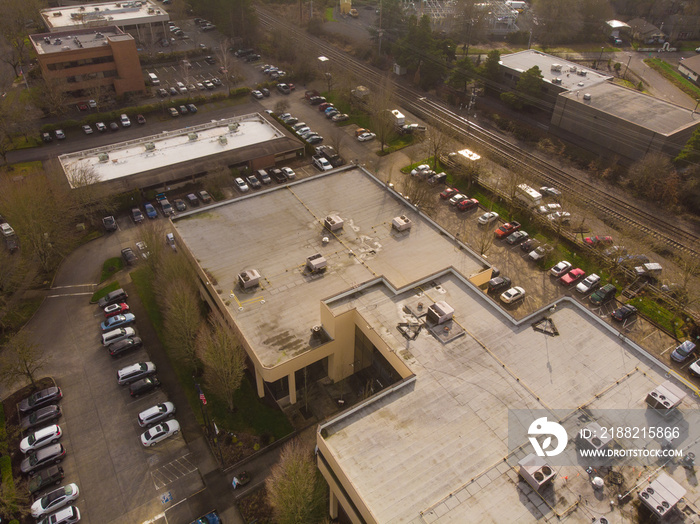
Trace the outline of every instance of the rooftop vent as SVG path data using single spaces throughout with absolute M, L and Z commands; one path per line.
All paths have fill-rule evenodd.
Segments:
M 666 381 L 650 392 L 647 396 L 645 400 L 649 407 L 658 411 L 664 416 L 668 415 L 671 411 L 681 404 L 687 394 L 670 381 Z
M 587 76 L 587 70 L 581 69 L 576 73 L 580 76 Z
M 561 85 L 562 83 L 562 79 L 558 77 L 557 78 L 553 78 L 552 81 L 553 84 L 557 84 Z
M 71 49 L 71 47 L 69 46 L 62 46 L 62 50 L 67 51 Z
M 243 272 L 238 275 L 238 279 L 240 286 L 244 289 L 248 289 L 257 286 L 259 283 L 260 275 L 258 271 L 254 269 L 250 269 Z
M 344 221 L 337 215 L 330 215 L 325 218 L 324 222 L 324 226 L 331 231 L 335 231 L 343 228 Z
M 675 508 L 677 504 L 686 494 L 686 490 L 673 479 L 665 473 L 661 473 L 656 480 L 650 483 L 648 487 L 641 491 L 638 496 L 641 501 L 658 517 L 665 517 L 669 512 Z
M 238 130 L 240 124 L 238 123 L 229 123 L 228 126 L 229 131 L 234 132 Z
M 559 72 L 562 71 L 562 65 L 560 64 L 552 64 L 551 67 L 551 71 Z
M 392 227 L 398 231 L 401 232 L 401 231 L 410 230 L 412 226 L 412 223 L 410 219 L 404 215 L 393 217 L 392 223 Z
M 439 325 L 445 323 L 453 318 L 454 310 L 451 306 L 444 301 L 439 301 L 431 305 L 428 309 L 427 318 L 432 321 Z
M 538 491 L 553 481 L 555 474 L 554 470 L 549 466 L 543 458 L 531 453 L 518 462 L 519 474 L 534 490 Z
M 225 145 L 228 144 L 228 140 L 226 136 L 221 135 L 218 140 L 221 145 Z
M 62 16 L 62 12 L 58 11 L 59 12 L 54 12 L 53 15 L 54 17 L 58 17 Z
M 152 142 L 148 142 L 144 144 L 146 151 L 152 151 L 156 149 L 155 144 Z
M 54 45 L 61 45 L 62 41 L 60 38 L 56 38 L 54 41 Z
M 598 450 L 606 447 L 613 440 L 603 429 L 597 422 L 592 422 L 577 433 L 577 441 L 579 448 L 585 448 Z
M 591 95 L 590 93 L 586 93 L 583 95 L 583 99 L 586 100 L 591 100 Z
M 95 33 L 95 39 L 100 39 L 104 38 L 104 35 L 98 32 L 99 33 Z
M 570 72 L 576 72 L 577 70 L 577 66 L 573 65 L 569 68 Z
M 100 153 L 98 156 L 99 162 L 104 163 L 108 162 L 109 158 L 109 155 L 106 153 Z
M 195 132 L 191 132 L 187 134 L 190 141 L 194 141 L 198 139 L 198 134 Z
M 325 270 L 327 266 L 327 262 L 325 258 L 321 254 L 317 253 L 307 258 L 306 263 L 306 267 L 313 273 L 320 272 Z

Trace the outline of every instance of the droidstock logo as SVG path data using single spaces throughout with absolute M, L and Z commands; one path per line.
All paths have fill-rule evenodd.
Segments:
M 541 457 L 548 456 L 555 456 L 560 454 L 565 448 L 568 442 L 568 437 L 566 431 L 558 422 L 548 421 L 546 417 L 542 417 L 537 419 L 530 425 L 528 430 L 530 443 L 531 443 L 537 455 Z M 552 442 L 552 436 L 556 437 L 557 441 L 557 446 L 553 449 L 548 449 Z M 542 436 L 543 435 L 548 435 L 540 445 L 538 438 L 532 435 Z

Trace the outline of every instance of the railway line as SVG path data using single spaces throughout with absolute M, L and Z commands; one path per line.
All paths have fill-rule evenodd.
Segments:
M 646 235 L 664 243 L 674 251 L 699 256 L 700 237 L 692 232 L 680 228 L 679 224 L 665 219 L 638 207 L 599 188 L 513 143 L 457 113 L 424 93 L 392 81 L 392 88 L 398 103 L 425 121 L 449 129 L 450 133 L 463 140 L 477 144 L 489 152 L 490 156 L 499 158 L 509 164 L 518 166 L 530 177 L 545 185 L 553 185 L 569 190 L 575 187 L 582 205 L 592 209 L 622 225 L 635 228 Z M 261 24 L 270 30 L 283 31 L 316 46 L 317 53 L 335 61 L 348 71 L 363 79 L 362 83 L 374 89 L 380 88 L 387 80 L 386 75 L 328 44 L 278 19 L 259 7 L 258 14 Z

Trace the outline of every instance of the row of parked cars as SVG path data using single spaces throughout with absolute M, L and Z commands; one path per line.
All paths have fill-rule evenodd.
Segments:
M 261 189 L 264 185 L 268 185 L 272 183 L 273 179 L 279 183 L 285 183 L 297 178 L 295 171 L 291 168 L 286 166 L 281 168 L 261 169 L 250 175 L 243 177 L 238 177 L 234 179 L 234 184 L 240 193 L 245 193 L 252 189 Z
M 451 205 L 456 207 L 459 211 L 464 211 L 478 207 L 479 203 L 477 199 L 468 197 L 468 196 L 461 193 L 455 188 L 448 187 L 440 193 L 440 198 L 446 201 Z M 423 165 L 418 167 L 424 167 Z
M 190 193 L 186 195 L 182 199 L 178 198 L 174 199 L 172 205 L 163 193 L 156 196 L 158 205 L 161 209 L 161 211 L 166 217 L 177 212 L 183 212 L 187 210 L 187 207 L 198 207 L 201 203 L 206 205 L 214 201 L 211 196 L 206 190 L 201 190 L 195 193 Z M 131 217 L 134 223 L 138 224 L 144 221 L 145 217 L 152 219 L 158 218 L 158 213 L 155 206 L 149 202 L 144 204 L 145 216 L 140 207 L 134 207 L 131 211 Z
M 76 483 L 72 483 L 60 486 L 64 478 L 64 471 L 59 465 L 65 457 L 66 451 L 60 441 L 63 436 L 63 429 L 56 423 L 62 414 L 59 403 L 63 396 L 62 390 L 56 385 L 34 393 L 18 403 L 18 410 L 21 416 L 20 423 L 21 430 L 28 432 L 20 443 L 20 450 L 25 456 L 20 465 L 20 471 L 30 476 L 28 487 L 31 494 L 37 497 L 30 508 L 31 516 L 39 520 L 40 524 L 70 524 L 80 521 L 80 510 L 71 503 L 78 498 L 80 491 Z M 51 485 L 59 487 L 46 491 Z

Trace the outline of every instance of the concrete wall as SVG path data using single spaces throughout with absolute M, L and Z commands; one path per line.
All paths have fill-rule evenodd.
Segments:
M 134 39 L 126 35 L 107 38 L 111 47 L 118 76 L 114 80 L 114 87 L 117 95 L 121 95 L 127 93 L 145 92 L 145 84 Z

